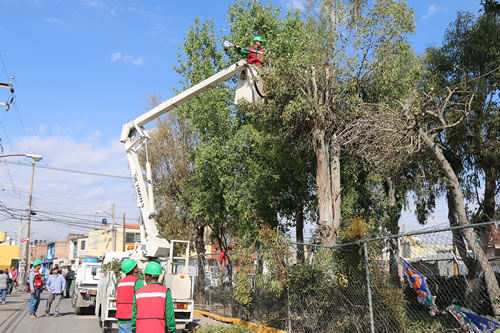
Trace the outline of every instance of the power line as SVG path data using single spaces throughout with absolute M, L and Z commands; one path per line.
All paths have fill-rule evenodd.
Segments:
M 41 168 L 54 170 L 59 171 L 74 173 L 84 174 L 98 176 L 114 178 L 130 180 L 133 178 L 131 177 L 121 176 L 108 174 L 93 172 L 77 170 L 69 169 L 44 166 L 36 163 L 35 168 Z M 0 161 L 2 163 L 4 163 L 16 165 L 20 165 L 32 167 L 31 163 L 18 162 L 4 161 Z
M 7 72 L 5 64 L 3 60 L 3 58 L 1 54 L 0 55 L 0 60 L 2 63 L 3 68 L 7 78 L 7 80 L 10 78 Z
M 18 116 L 19 121 L 21 125 L 24 135 L 24 137 L 28 146 L 32 153 L 34 153 L 34 151 L 31 145 L 31 143 L 27 134 L 20 114 L 19 109 L 17 106 L 17 101 L 15 100 L 13 104 Z

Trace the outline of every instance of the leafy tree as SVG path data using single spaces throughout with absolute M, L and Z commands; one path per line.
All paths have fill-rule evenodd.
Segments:
M 341 152 L 361 134 L 356 128 L 357 108 L 361 100 L 379 100 L 382 91 L 397 93 L 406 89 L 390 75 L 397 70 L 393 64 L 398 54 L 408 49 L 405 39 L 406 34 L 413 31 L 412 13 L 404 3 L 381 1 L 370 4 L 364 1 L 308 1 L 303 25 L 298 24 L 293 27 L 299 33 L 290 35 L 289 39 L 293 42 L 286 56 L 272 59 L 273 71 L 268 74 L 268 89 L 270 97 L 264 115 L 270 120 L 277 119 L 281 121 L 282 132 L 292 137 L 300 138 L 308 148 L 314 150 L 316 161 L 316 193 L 318 197 L 318 233 L 322 242 L 330 245 L 335 243 L 340 224 L 341 197 L 340 192 Z M 375 83 L 379 85 L 380 93 L 370 94 Z
M 446 32 L 442 47 L 427 49 L 429 80 L 434 82 L 438 88 L 460 85 L 464 91 L 474 92 L 474 97 L 470 102 L 468 115 L 456 126 L 450 127 L 441 141 L 443 152 L 460 181 L 465 199 L 469 205 L 465 207 L 470 222 L 482 222 L 496 219 L 496 205 L 495 198 L 499 190 L 500 170 L 498 162 L 500 155 L 500 149 L 498 143 L 500 139 L 500 114 L 498 102 L 498 92 L 500 73 L 500 49 L 499 45 L 500 23 L 500 7 L 497 1 L 484 1 L 483 6 L 483 14 L 476 18 L 471 13 L 459 12 L 455 21 L 451 23 Z M 482 270 L 480 263 L 466 253 L 464 236 L 459 232 L 454 232 L 454 240 L 468 269 L 470 283 L 473 287 L 472 299 L 479 292 Z M 460 212 L 456 210 L 456 197 L 453 189 L 449 185 L 447 191 L 450 225 L 460 224 Z M 477 231 L 482 249 L 486 252 L 491 228 L 483 228 Z M 463 94 L 457 93 L 452 98 L 457 102 Z M 478 207 L 474 212 L 471 208 L 473 203 Z
M 392 104 L 368 104 L 364 117 L 367 132 L 378 138 L 383 138 L 384 143 L 379 145 L 379 149 L 384 152 L 380 156 L 395 155 L 397 158 L 414 154 L 422 150 L 428 151 L 438 165 L 450 194 L 448 198 L 458 225 L 467 226 L 471 223 L 467 216 L 465 202 L 460 181 L 442 147 L 447 147 L 446 135 L 449 130 L 461 124 L 471 113 L 472 104 L 475 94 L 467 89 L 466 82 L 458 85 L 436 90 L 431 81 L 421 81 L 422 85 L 419 91 L 415 90 L 414 94 L 407 96 L 405 100 Z M 484 250 L 476 240 L 476 236 L 471 229 L 464 229 L 463 236 L 475 254 L 474 264 L 479 265 L 484 275 L 494 313 L 498 313 L 500 309 L 495 301 L 500 292 L 494 273 Z M 467 264 L 468 255 L 464 250 L 463 257 Z

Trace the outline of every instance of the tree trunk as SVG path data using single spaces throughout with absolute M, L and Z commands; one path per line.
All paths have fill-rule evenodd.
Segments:
M 329 147 L 324 130 L 319 128 L 314 131 L 314 143 L 317 162 L 317 173 L 316 177 L 319 215 L 317 233 L 322 244 L 329 245 L 334 245 L 336 240 L 334 227 L 332 197 L 332 182 L 330 168 Z
M 420 127 L 419 134 L 425 145 L 429 148 L 436 159 L 445 175 L 452 196 L 459 225 L 464 226 L 471 225 L 467 218 L 464 199 L 458 179 L 455 173 L 442 151 L 431 138 Z M 480 265 L 484 273 L 487 288 L 493 311 L 496 316 L 500 316 L 500 304 L 496 303 L 500 295 L 500 289 L 493 270 L 483 249 L 476 241 L 476 236 L 474 232 L 471 228 L 465 228 L 463 232 L 465 239 L 476 255 Z
M 385 191 L 387 198 L 388 202 L 389 216 L 389 221 L 388 228 L 391 234 L 395 235 L 399 233 L 399 220 L 401 216 L 401 212 L 403 207 L 403 203 L 401 197 L 401 196 L 396 195 L 396 188 L 397 186 L 391 176 L 385 179 Z
M 333 237 L 334 235 L 333 243 L 336 244 L 336 238 L 338 231 L 340 227 L 341 209 L 341 189 L 340 166 L 340 146 L 337 138 L 335 134 L 330 143 L 330 166 L 331 170 L 330 174 L 331 180 L 332 205 L 333 223 Z
M 204 235 L 205 227 L 201 225 L 197 224 L 196 226 L 195 243 L 195 248 L 197 253 L 198 275 L 197 280 L 198 288 L 198 292 L 195 297 L 196 297 L 195 302 L 198 304 L 204 304 L 205 302 L 205 268 L 206 261 L 205 258 L 205 248 Z
M 385 191 L 388 202 L 389 220 L 388 229 L 392 235 L 397 235 L 399 232 L 399 225 L 398 225 L 401 214 L 402 207 L 403 205 L 400 198 L 396 196 L 396 185 L 391 177 L 387 177 L 385 180 Z M 390 274 L 392 280 L 395 286 L 400 286 L 399 267 L 399 248 L 393 249 L 395 248 L 391 247 L 390 256 L 390 262 L 389 266 Z
M 304 227 L 304 205 L 301 203 L 297 209 L 296 216 L 296 242 L 300 244 L 297 245 L 297 262 L 300 263 L 304 263 L 304 245 L 299 243 L 304 243 L 303 231 Z
M 462 234 L 460 230 L 454 230 L 452 233 L 453 239 L 453 243 L 458 251 L 460 256 L 462 259 L 469 272 L 473 271 L 475 268 L 473 260 L 467 253 L 465 242 Z M 458 222 L 456 213 L 455 209 L 456 205 L 454 202 L 453 196 L 450 189 L 448 189 L 447 192 L 448 216 L 449 221 L 451 227 L 458 226 Z

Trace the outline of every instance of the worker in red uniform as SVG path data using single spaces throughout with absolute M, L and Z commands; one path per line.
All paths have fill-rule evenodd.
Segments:
M 127 275 L 119 281 L 117 291 L 116 305 L 117 307 L 116 317 L 118 321 L 118 329 L 119 333 L 132 333 L 132 309 L 134 297 L 138 289 L 142 288 L 144 284 L 143 280 L 138 277 L 140 271 L 137 265 L 137 262 L 131 259 L 127 258 L 122 261 L 121 270 Z
M 147 285 L 138 290 L 134 298 L 132 310 L 132 329 L 137 333 L 161 333 L 168 332 L 172 333 L 176 332 L 176 328 L 174 310 L 171 291 L 158 282 L 159 277 L 162 273 L 162 269 L 159 263 L 155 262 L 149 262 L 144 271 Z
M 255 36 L 253 40 L 255 44 L 251 47 L 242 49 L 241 47 L 237 46 L 236 47 L 237 52 L 242 55 L 248 55 L 248 64 L 255 64 L 261 67 L 263 66 L 263 59 L 264 49 L 262 49 L 262 38 L 259 36 Z

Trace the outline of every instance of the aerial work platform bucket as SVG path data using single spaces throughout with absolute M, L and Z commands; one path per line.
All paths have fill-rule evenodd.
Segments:
M 264 101 L 264 84 L 263 80 L 259 74 L 261 67 L 257 65 L 251 64 L 243 71 L 240 74 L 236 88 L 234 104 L 237 105 L 244 101 L 254 104 L 262 104 Z

